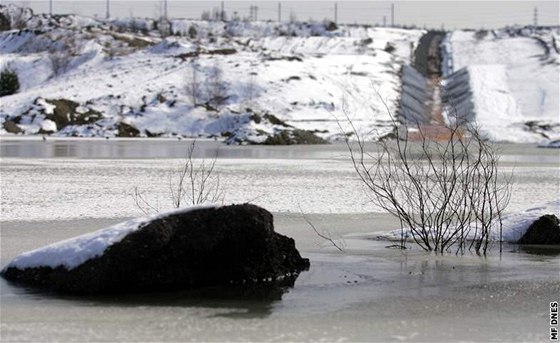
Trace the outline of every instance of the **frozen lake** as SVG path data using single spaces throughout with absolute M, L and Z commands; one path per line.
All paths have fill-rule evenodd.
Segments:
M 303 256 L 311 259 L 311 270 L 300 275 L 293 288 L 249 299 L 228 296 L 218 291 L 81 298 L 54 296 L 12 286 L 1 279 L 1 341 L 8 341 L 332 341 L 489 341 L 543 341 L 548 339 L 549 302 L 560 300 L 560 259 L 557 250 L 527 251 L 508 245 L 500 257 L 496 248 L 486 259 L 475 256 L 432 256 L 415 248 L 405 252 L 386 248 L 387 242 L 367 240 L 361 234 L 395 229 L 399 223 L 370 204 L 354 175 L 344 145 L 284 147 L 219 147 L 218 169 L 226 192 L 226 202 L 253 202 L 274 212 L 277 231 L 293 237 Z M 0 147 L 1 202 L 0 261 L 3 266 L 19 253 L 50 243 L 104 227 L 140 213 L 131 196 L 133 189 L 139 187 L 164 209 L 167 205 L 168 172 L 182 160 L 188 142 L 172 140 L 74 140 L 2 139 Z M 514 167 L 515 184 L 509 211 L 517 211 L 558 197 L 560 156 L 558 150 L 540 149 L 526 145 L 502 145 L 504 167 Z M 317 227 L 344 239 L 348 249 L 345 254 L 340 253 L 316 236 L 301 217 L 300 207 Z M 211 157 L 215 152 L 216 142 L 199 142 L 202 157 Z
M 140 212 L 134 202 L 133 195 L 135 188 L 145 193 L 148 199 L 163 210 L 171 206 L 169 199 L 169 177 L 171 172 L 180 166 L 189 143 L 185 141 L 167 140 L 108 140 L 101 139 L 83 140 L 68 139 L 43 141 L 38 137 L 22 140 L 2 138 L 0 147 L 2 200 L 2 221 L 22 220 L 53 220 L 79 218 L 104 218 L 137 216 Z M 225 203 L 253 202 L 273 212 L 308 213 L 352 213 L 383 212 L 378 208 L 372 206 L 353 170 L 345 145 L 272 147 L 262 146 L 224 146 L 212 141 L 199 141 L 200 158 L 212 158 L 219 147 L 217 169 L 225 194 Z M 519 211 L 540 203 L 556 199 L 560 185 L 560 156 L 557 149 L 539 149 L 532 145 L 502 145 L 504 171 L 513 169 L 515 181 L 509 211 Z

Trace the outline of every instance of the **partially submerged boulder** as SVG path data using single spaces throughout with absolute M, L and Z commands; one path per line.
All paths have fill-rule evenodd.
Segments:
M 552 214 L 542 216 L 534 222 L 533 222 L 525 233 L 517 243 L 519 244 L 558 245 L 560 244 L 560 219 Z
M 20 255 L 1 271 L 1 275 L 8 280 L 26 285 L 40 287 L 62 292 L 91 294 L 99 293 L 176 290 L 216 285 L 253 283 L 271 283 L 295 276 L 300 272 L 309 268 L 309 260 L 301 257 L 295 246 L 294 240 L 274 232 L 272 214 L 262 208 L 252 205 L 245 204 L 220 207 L 194 207 L 146 218 L 134 220 L 92 233 L 54 244 Z

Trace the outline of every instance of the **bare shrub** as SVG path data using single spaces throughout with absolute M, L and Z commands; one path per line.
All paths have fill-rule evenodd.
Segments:
M 201 16 L 201 20 L 206 21 L 210 21 L 211 17 L 211 15 L 210 11 L 204 10 L 203 12 L 202 10 Z
M 246 83 L 242 87 L 243 96 L 245 99 L 245 104 L 241 103 L 240 105 L 245 108 L 248 107 L 254 109 L 256 104 L 255 101 L 259 94 L 259 88 L 256 81 L 256 77 L 258 76 L 257 67 L 258 66 L 257 62 L 250 62 L 249 73 Z
M 337 241 L 328 230 L 321 230 L 321 231 L 315 226 L 311 220 L 307 218 L 300 206 L 300 213 L 302 217 L 307 224 L 314 232 L 317 236 L 326 241 L 332 246 L 342 253 L 346 252 L 345 251 L 344 241 L 341 239 Z
M 200 66 L 198 62 L 198 57 L 193 57 L 190 63 L 190 67 L 187 74 L 186 79 L 186 90 L 187 94 L 190 99 L 193 106 L 197 106 L 200 102 L 201 90 L 201 86 L 199 78 L 199 70 Z
M 26 28 L 27 28 L 27 17 L 26 8 L 24 7 L 18 7 L 11 11 L 8 15 L 8 16 L 7 20 L 9 24 L 10 29 L 22 30 Z
M 61 48 L 55 48 L 49 49 L 49 59 L 51 63 L 52 72 L 54 77 L 57 77 L 65 73 L 69 70 L 73 55 L 71 47 L 65 42 Z
M 0 97 L 11 95 L 17 93 L 20 89 L 20 84 L 17 72 L 9 66 L 4 67 L 0 72 Z
M 210 68 L 207 74 L 206 83 L 206 89 L 208 96 L 208 102 L 213 108 L 218 109 L 226 102 L 227 98 L 227 88 L 226 84 L 223 79 L 223 72 L 220 65 L 217 60 L 214 65 Z
M 63 51 L 54 51 L 49 53 L 49 57 L 51 64 L 52 70 L 55 77 L 59 76 L 65 73 L 69 69 L 70 61 L 71 63 L 71 58 L 69 54 Z
M 220 182 L 219 174 L 215 170 L 218 153 L 217 149 L 214 157 L 209 161 L 203 159 L 198 161 L 194 158 L 196 149 L 196 141 L 193 141 L 189 146 L 183 162 L 180 166 L 170 171 L 168 178 L 169 194 L 169 199 L 174 209 L 184 206 L 197 205 L 207 203 L 216 203 L 223 202 L 225 194 Z M 136 205 L 140 210 L 146 214 L 153 212 L 159 212 L 159 203 L 154 204 L 147 200 L 146 196 L 136 186 L 133 196 Z
M 162 38 L 166 38 L 172 34 L 172 22 L 163 16 L 162 15 L 159 19 L 158 28 L 159 33 Z
M 498 166 L 500 157 L 497 149 L 482 136 L 478 128 L 472 125 L 459 126 L 455 124 L 446 126 L 438 139 L 433 139 L 420 124 L 415 126 L 416 142 L 411 141 L 409 128 L 394 122 L 398 139 L 390 141 L 386 140 L 369 144 L 354 125 L 346 114 L 355 141 L 346 140 L 354 169 L 365 187 L 372 202 L 399 219 L 401 226 L 401 248 L 405 246 L 408 237 L 424 250 L 442 253 L 454 250 L 458 254 L 470 249 L 485 254 L 489 248 L 491 228 L 498 227 L 501 238 L 502 215 L 510 199 L 512 177 L 499 173 Z
M 140 25 L 135 18 L 131 16 L 131 19 L 128 25 L 128 30 L 133 33 L 138 33 L 136 32 L 140 31 L 141 27 Z

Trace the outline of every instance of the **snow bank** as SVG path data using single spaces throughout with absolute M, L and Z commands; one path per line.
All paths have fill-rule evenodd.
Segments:
M 13 267 L 20 269 L 39 267 L 49 267 L 54 268 L 62 266 L 68 269 L 74 268 L 88 260 L 101 255 L 109 246 L 120 241 L 129 234 L 143 227 L 152 221 L 162 217 L 174 214 L 185 213 L 200 209 L 217 207 L 214 205 L 201 205 L 178 209 L 171 211 L 134 219 L 100 230 L 46 246 L 20 255 L 15 258 L 4 268 Z

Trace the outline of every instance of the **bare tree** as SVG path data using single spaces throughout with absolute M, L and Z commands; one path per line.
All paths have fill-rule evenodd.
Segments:
M 52 72 L 54 77 L 60 76 L 68 71 L 73 58 L 75 54 L 75 44 L 73 40 L 69 39 L 62 40 L 62 45 L 57 47 L 53 47 L 49 49 L 49 59 L 51 63 Z
M 332 236 L 330 232 L 326 230 L 319 231 L 312 221 L 307 218 L 300 206 L 299 210 L 301 215 L 304 220 L 314 232 L 317 236 L 328 242 L 339 251 L 344 253 L 345 252 L 344 241 L 341 239 L 337 242 Z
M 24 3 L 22 7 L 14 7 L 13 10 L 7 13 L 7 17 L 1 16 L 6 20 L 8 25 L 7 25 L 9 29 L 23 30 L 27 27 L 28 15 L 26 12 L 29 6 Z
M 199 78 L 199 70 L 200 66 L 198 62 L 198 56 L 194 56 L 190 62 L 190 67 L 188 70 L 187 78 L 186 91 L 190 99 L 193 106 L 197 106 L 200 102 L 201 90 L 201 86 Z
M 186 157 L 181 167 L 170 174 L 169 183 L 170 196 L 175 208 L 179 208 L 182 204 L 195 205 L 202 204 L 208 202 L 214 203 L 223 201 L 224 193 L 220 183 L 219 174 L 215 172 L 215 168 L 218 155 L 217 148 L 215 155 L 210 161 L 202 160 L 198 162 L 194 160 L 194 154 L 196 147 L 196 141 L 193 141 L 188 148 Z
M 159 19 L 158 26 L 158 30 L 162 38 L 165 38 L 169 36 L 173 33 L 172 30 L 172 22 L 163 16 L 162 15 Z
M 206 88 L 208 96 L 208 101 L 210 105 L 216 109 L 219 109 L 221 105 L 223 105 L 227 99 L 227 89 L 226 84 L 223 79 L 223 72 L 219 63 L 216 59 L 214 64 L 209 70 L 207 74 L 206 81 Z
M 250 62 L 250 66 L 249 69 L 250 71 L 248 76 L 247 81 L 242 89 L 246 104 L 241 103 L 240 105 L 245 108 L 248 107 L 254 109 L 255 107 L 255 99 L 259 94 L 259 89 L 256 82 L 256 77 L 258 74 L 256 70 L 257 66 L 257 62 Z
M 453 124 L 446 126 L 438 139 L 431 138 L 419 124 L 415 126 L 417 143 L 411 141 L 408 126 L 394 122 L 398 139 L 391 141 L 384 140 L 370 146 L 354 125 L 348 114 L 345 115 L 356 141 L 345 139 L 354 168 L 369 194 L 371 201 L 399 219 L 401 226 L 401 246 L 405 247 L 407 237 L 411 239 L 424 250 L 439 253 L 450 251 L 454 247 L 456 253 L 474 249 L 478 253 L 486 253 L 490 243 L 491 228 L 498 226 L 501 240 L 502 213 L 510 200 L 512 177 L 498 173 L 499 155 L 497 149 L 483 138 L 477 126 Z
M 210 11 L 204 10 L 203 12 L 202 10 L 201 16 L 201 20 L 206 21 L 210 21 L 211 17 Z
M 218 148 L 213 158 L 209 161 L 203 159 L 199 160 L 195 159 L 196 141 L 194 140 L 189 146 L 183 162 L 179 167 L 170 171 L 168 179 L 169 192 L 168 195 L 173 208 L 179 208 L 183 206 L 195 205 L 207 203 L 216 203 L 223 202 L 225 195 L 223 188 L 220 183 L 219 175 L 215 170 L 218 154 Z M 159 203 L 154 204 L 147 199 L 143 192 L 136 186 L 133 196 L 135 204 L 140 210 L 146 214 L 153 212 L 159 212 Z

